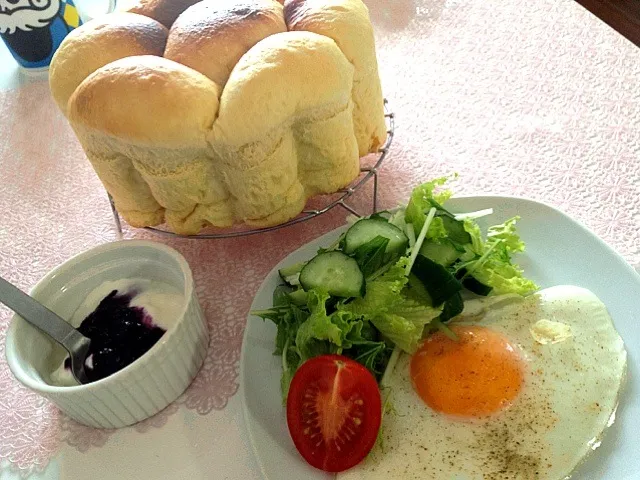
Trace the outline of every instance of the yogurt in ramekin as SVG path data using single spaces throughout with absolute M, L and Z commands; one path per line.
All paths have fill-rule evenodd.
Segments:
M 179 289 L 165 282 L 140 278 L 129 278 L 112 281 L 106 281 L 92 291 L 68 321 L 92 341 L 85 363 L 85 371 L 89 381 L 96 381 L 111 375 L 132 363 L 149 350 L 180 318 L 184 297 Z M 71 363 L 68 355 L 50 375 L 50 384 L 60 386 L 73 386 L 78 384 L 71 371 Z
M 162 410 L 184 392 L 200 369 L 208 348 L 209 334 L 205 319 L 195 293 L 192 273 L 185 259 L 175 250 L 155 242 L 131 240 L 105 244 L 72 258 L 45 276 L 31 291 L 31 295 L 60 316 L 77 327 L 112 290 L 115 285 L 129 294 L 131 288 L 140 290 L 130 298 L 129 304 L 143 308 L 153 323 L 165 330 L 148 350 L 132 363 L 102 379 L 82 385 L 72 385 L 63 378 L 60 368 L 68 354 L 63 348 L 18 316 L 14 316 L 6 335 L 6 356 L 11 371 L 21 383 L 52 401 L 65 413 L 79 422 L 93 427 L 116 428 L 139 422 Z

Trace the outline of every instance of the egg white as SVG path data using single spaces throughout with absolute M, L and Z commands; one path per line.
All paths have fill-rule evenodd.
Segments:
M 453 322 L 460 324 L 478 324 L 502 333 L 518 350 L 525 364 L 524 385 L 511 407 L 487 419 L 461 421 L 431 410 L 413 390 L 409 372 L 410 356 L 402 354 L 387 385 L 393 411 L 384 415 L 382 440 L 362 463 L 338 476 L 339 480 L 374 479 L 492 480 L 505 479 L 565 479 L 586 455 L 598 446 L 603 432 L 613 419 L 626 369 L 626 350 L 604 305 L 590 290 L 572 286 L 558 286 L 543 290 L 522 300 L 509 299 L 501 304 L 490 306 L 485 313 L 476 308 L 468 309 Z

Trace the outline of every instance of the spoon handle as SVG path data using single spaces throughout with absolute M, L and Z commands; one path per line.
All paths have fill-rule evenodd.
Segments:
M 70 353 L 77 349 L 81 344 L 88 343 L 89 339 L 56 314 L 16 287 L 1 277 L 0 278 L 0 303 L 4 304 L 28 322 L 50 336 L 64 347 Z

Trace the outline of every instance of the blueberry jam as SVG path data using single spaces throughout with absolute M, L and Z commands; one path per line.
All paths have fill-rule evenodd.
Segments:
M 118 295 L 118 290 L 114 290 L 100 302 L 96 309 L 83 320 L 78 330 L 91 340 L 90 348 L 87 356 L 87 362 L 86 374 L 90 382 L 96 381 L 106 377 L 129 365 L 149 350 L 164 334 L 165 330 L 154 324 L 153 320 L 142 307 L 130 306 L 130 302 L 137 292 L 130 292 Z M 66 359 L 64 368 L 70 368 L 70 360 Z

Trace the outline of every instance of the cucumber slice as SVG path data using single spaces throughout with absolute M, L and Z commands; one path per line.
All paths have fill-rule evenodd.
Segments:
M 390 253 L 404 255 L 408 244 L 408 238 L 401 229 L 381 218 L 374 218 L 372 219 L 364 219 L 360 220 L 350 227 L 346 234 L 344 241 L 344 252 L 351 255 L 357 248 L 378 236 L 390 239 L 386 249 L 386 253 Z
M 445 267 L 450 265 L 458 259 L 460 252 L 450 243 L 438 243 L 425 241 L 420 249 L 420 254 Z
M 341 252 L 337 251 L 332 251 L 319 254 L 307 263 L 300 273 L 300 283 L 305 291 L 315 288 L 326 290 L 331 295 L 342 297 L 359 297 L 364 296 L 365 290 L 365 278 L 358 265 L 356 260 Z
M 305 263 L 299 263 L 283 268 L 278 271 L 280 278 L 287 284 L 291 286 L 295 286 L 299 285 L 299 275 L 302 269 L 305 265 Z
M 432 300 L 433 306 L 437 307 L 463 289 L 461 283 L 443 266 L 418 253 L 416 260 L 412 269 L 412 273 L 421 281 Z

